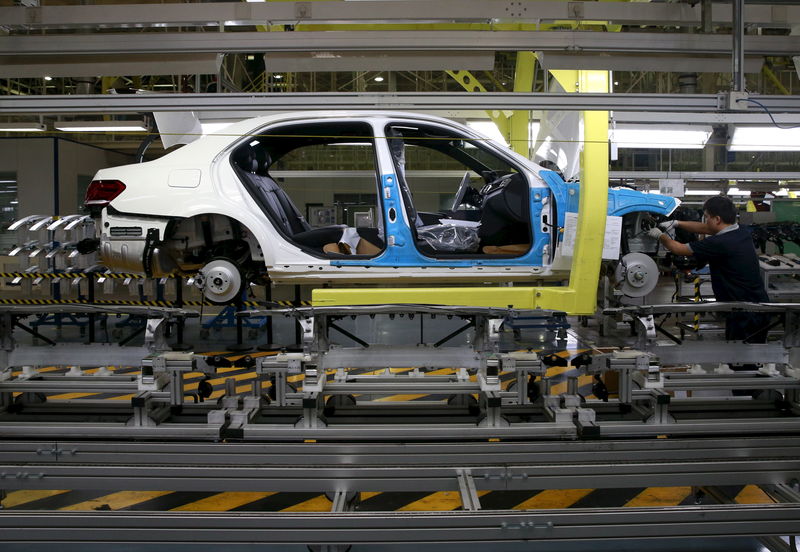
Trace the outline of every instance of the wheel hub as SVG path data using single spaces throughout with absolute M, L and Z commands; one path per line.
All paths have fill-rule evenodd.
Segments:
M 212 301 L 222 303 L 228 302 L 234 299 L 241 293 L 242 281 L 242 276 L 237 266 L 231 261 L 224 259 L 216 259 L 211 261 L 202 268 L 198 280 L 203 290 L 205 296 Z

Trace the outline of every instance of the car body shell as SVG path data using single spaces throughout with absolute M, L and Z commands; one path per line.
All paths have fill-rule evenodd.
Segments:
M 580 193 L 579 183 L 565 181 L 555 172 L 547 170 L 468 127 L 440 117 L 419 114 L 371 111 L 367 112 L 307 112 L 280 114 L 241 121 L 149 162 L 103 169 L 97 173 L 94 180 L 119 180 L 125 184 L 125 190 L 102 210 L 98 233 L 103 261 L 112 269 L 146 272 L 142 259 L 148 229 L 159 239 L 165 239 L 175 221 L 199 216 L 216 215 L 238 221 L 250 246 L 252 256 L 275 282 L 351 282 L 512 281 L 566 277 L 565 271 L 556 268 L 561 237 L 550 231 L 552 224 L 564 228 L 566 212 L 577 212 Z M 376 158 L 379 205 L 387 245 L 382 252 L 371 258 L 342 259 L 313 254 L 293 243 L 277 230 L 242 183 L 230 160 L 233 150 L 256 135 L 280 126 L 334 120 L 367 122 L 373 130 Z M 517 168 L 530 186 L 531 245 L 527 252 L 514 258 L 479 258 L 433 257 L 422 253 L 416 246 L 402 195 L 398 189 L 396 169 L 383 131 L 389 122 L 432 125 L 467 140 L 479 141 L 483 148 Z M 636 211 L 668 216 L 680 203 L 674 198 L 622 188 L 609 190 L 607 216 L 622 216 Z M 143 231 L 137 236 L 112 235 L 111 228 L 141 227 Z M 548 228 L 548 216 L 556 219 Z

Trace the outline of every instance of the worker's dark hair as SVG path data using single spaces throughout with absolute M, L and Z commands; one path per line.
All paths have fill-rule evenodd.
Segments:
M 722 196 L 714 196 L 705 201 L 703 209 L 712 216 L 719 216 L 724 223 L 728 224 L 732 224 L 736 222 L 737 210 L 734 204 L 728 197 Z

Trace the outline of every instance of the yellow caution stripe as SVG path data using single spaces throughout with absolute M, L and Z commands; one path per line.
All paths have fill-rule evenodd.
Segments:
M 75 299 L 0 299 L 0 305 L 83 305 L 106 306 L 139 306 L 162 307 L 179 307 L 178 303 L 172 301 L 142 300 L 109 300 L 97 299 L 92 302 L 85 300 Z M 271 302 L 266 304 L 256 301 L 245 301 L 240 304 L 245 307 L 262 307 L 274 304 L 284 307 L 310 306 L 310 301 L 293 302 L 287 301 Z M 198 301 L 184 301 L 181 306 L 219 306 L 209 302 Z M 238 303 L 232 302 L 228 305 L 235 305 Z
M 120 279 L 145 279 L 146 276 L 134 273 L 108 273 L 62 272 L 1 272 L 0 278 L 19 278 L 34 279 L 38 278 L 49 279 L 69 279 L 95 277 L 99 278 Z

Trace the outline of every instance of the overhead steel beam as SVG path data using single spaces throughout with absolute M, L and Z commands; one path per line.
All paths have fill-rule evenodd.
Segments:
M 768 126 L 774 124 L 770 116 L 758 107 L 750 107 L 746 111 L 728 112 L 691 113 L 641 112 L 632 111 L 615 113 L 613 117 L 617 123 L 645 123 L 668 124 L 741 124 Z M 776 123 L 784 125 L 800 124 L 800 113 L 793 114 L 787 113 L 773 113 L 772 117 Z M 757 101 L 760 96 L 753 96 Z
M 274 112 L 302 110 L 345 110 L 349 109 L 412 110 L 477 110 L 496 109 L 519 110 L 593 110 L 711 113 L 725 109 L 725 95 L 701 94 L 613 94 L 583 93 L 577 102 L 573 93 L 473 93 L 464 92 L 440 93 L 331 93 L 173 94 L 41 96 L 0 96 L 0 114 L 125 113 L 167 111 Z M 759 101 L 774 113 L 800 113 L 800 96 L 758 96 Z
M 123 59 L 116 55 L 37 56 L 0 56 L 0 75 L 7 78 L 41 78 L 46 75 L 53 77 L 76 77 L 90 75 L 165 75 L 188 74 L 216 74 L 221 66 L 222 56 L 214 53 L 198 54 L 183 53 L 167 55 L 155 54 L 127 55 Z
M 205 32 L 159 33 L 154 32 L 102 34 L 14 35 L 0 36 L 0 56 L 47 56 L 53 58 L 64 55 L 87 54 L 222 53 L 330 51 L 424 51 L 433 52 L 456 51 L 550 51 L 660 54 L 705 54 L 726 55 L 732 51 L 733 41 L 731 35 L 706 35 L 683 33 L 612 33 L 580 31 L 358 31 L 234 32 Z M 749 35 L 744 37 L 744 46 L 749 55 L 791 56 L 800 51 L 800 36 Z
M 636 180 L 681 179 L 689 181 L 727 181 L 731 180 L 764 182 L 773 181 L 800 181 L 800 172 L 759 172 L 737 171 L 609 171 L 609 178 L 613 180 L 621 179 Z
M 109 27 L 124 28 L 147 26 L 205 25 L 217 27 L 220 23 L 231 25 L 319 23 L 364 23 L 375 22 L 394 23 L 503 22 L 602 21 L 616 24 L 674 26 L 700 26 L 701 12 L 699 5 L 691 6 L 687 3 L 600 3 L 588 1 L 557 2 L 545 0 L 440 0 L 431 3 L 420 0 L 396 0 L 391 2 L 379 1 L 346 2 L 312 2 L 216 3 L 78 6 L 0 7 L 0 23 L 9 28 L 41 28 Z M 748 5 L 745 10 L 745 23 L 751 26 L 788 28 L 800 22 L 800 6 L 776 5 Z M 713 5 L 711 23 L 729 25 L 732 20 L 730 5 L 726 2 Z

